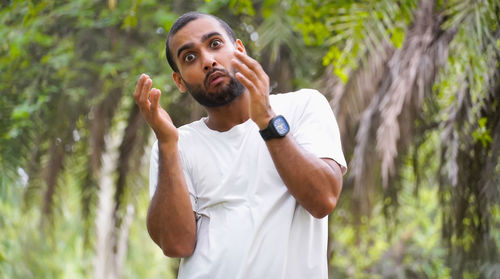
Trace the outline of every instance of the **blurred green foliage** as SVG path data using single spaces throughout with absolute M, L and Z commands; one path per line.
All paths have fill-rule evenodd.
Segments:
M 415 194 L 416 177 L 411 165 L 413 158 L 407 157 L 405 165 L 401 171 L 404 183 L 398 197 L 400 208 L 388 217 L 383 212 L 383 206 L 391 203 L 390 197 L 376 204 L 369 216 L 362 217 L 360 225 L 353 225 L 353 218 L 352 213 L 348 211 L 350 201 L 342 200 L 332 217 L 330 224 L 330 229 L 333 239 L 330 245 L 333 252 L 331 262 L 334 278 L 451 278 L 451 273 L 446 261 L 446 247 L 442 240 L 441 232 L 442 228 L 442 212 L 438 196 L 438 184 L 428 175 L 431 169 L 436 168 L 437 161 L 432 162 L 425 176 L 429 178 L 421 189 Z M 420 152 L 419 162 L 425 160 L 424 153 L 433 151 L 439 139 L 435 133 L 428 137 Z
M 152 136 L 147 126 L 139 118 L 132 96 L 136 80 L 142 72 L 153 77 L 154 86 L 162 90 L 162 102 L 178 126 L 200 116 L 191 100 L 178 93 L 170 77 L 171 72 L 165 60 L 164 41 L 168 30 L 179 15 L 189 10 L 197 10 L 215 14 L 227 20 L 245 44 L 249 53 L 258 59 L 275 82 L 271 86 L 278 91 L 317 86 L 330 77 L 329 71 L 344 84 L 349 84 L 357 70 L 368 67 L 369 58 L 384 48 L 396 50 L 404 46 L 408 30 L 420 1 L 412 0 L 397 1 L 245 0 L 195 0 L 189 1 L 123 0 L 25 1 L 15 0 L 0 3 L 0 152 L 0 278 L 92 278 L 94 274 L 97 205 L 102 153 L 115 152 L 120 156 L 112 177 L 116 185 L 116 216 L 118 228 L 129 204 L 135 208 L 127 244 L 127 252 L 121 273 L 123 278 L 174 278 L 178 261 L 166 258 L 148 236 L 145 224 L 149 195 L 147 187 L 148 159 Z M 493 0 L 479 1 L 436 1 L 440 14 L 446 17 L 442 30 L 456 29 L 446 62 L 432 86 L 432 102 L 426 102 L 416 122 L 423 126 L 436 126 L 436 130 L 422 132 L 408 150 L 399 157 L 397 190 L 391 197 L 381 185 L 373 195 L 372 206 L 368 215 L 358 216 L 352 188 L 345 187 L 340 201 L 330 220 L 330 275 L 335 278 L 450 278 L 457 273 L 462 278 L 499 278 L 500 262 L 493 260 L 500 247 L 500 205 L 486 203 L 488 213 L 479 217 L 478 204 L 485 202 L 468 188 L 457 194 L 459 188 L 442 182 L 443 157 L 453 157 L 443 151 L 442 133 L 463 90 L 470 93 L 466 103 L 471 112 L 457 115 L 465 119 L 459 146 L 469 148 L 467 139 L 483 148 L 468 152 L 473 163 L 495 152 L 492 147 L 498 137 L 494 126 L 498 112 L 498 99 L 489 100 L 486 96 L 498 65 L 500 39 L 494 39 L 494 44 L 483 43 L 498 34 L 499 3 Z M 487 224 L 483 238 L 490 241 L 493 256 L 472 254 L 478 238 L 474 231 L 482 224 Z M 454 216 L 457 196 L 464 196 L 467 206 L 462 218 Z M 497 163 L 486 175 L 499 177 L 500 167 Z M 119 138 L 120 148 L 111 149 L 110 138 Z M 482 115 L 486 104 L 493 108 L 491 114 Z M 352 113 L 348 119 L 359 119 L 361 115 Z M 347 173 L 345 185 L 354 179 Z M 346 152 L 349 161 L 353 152 Z M 453 227 L 454 220 L 462 225 Z

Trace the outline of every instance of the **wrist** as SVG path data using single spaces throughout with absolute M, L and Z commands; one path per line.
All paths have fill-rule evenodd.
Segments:
M 289 124 L 288 123 L 284 116 L 280 115 L 273 117 L 269 122 L 268 126 L 265 128 L 260 130 L 259 132 L 264 140 L 267 141 L 271 139 L 278 138 L 282 138 L 286 136 L 290 130 Z
M 158 150 L 159 148 L 160 152 L 165 153 L 177 152 L 178 147 L 177 142 L 178 141 L 166 141 L 158 140 Z
M 178 133 L 176 130 L 175 133 L 168 132 L 170 133 L 162 132 L 157 132 L 155 129 L 155 134 L 158 142 L 158 146 L 161 147 L 161 146 L 166 147 L 177 147 L 178 139 L 179 138 Z
M 276 115 L 273 111 L 272 113 L 267 115 L 268 116 L 262 117 L 257 121 L 255 121 L 260 130 L 262 130 L 266 128 L 269 124 L 272 118 L 273 119 Z

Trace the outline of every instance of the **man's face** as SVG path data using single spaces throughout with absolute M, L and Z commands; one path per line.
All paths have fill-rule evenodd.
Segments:
M 244 90 L 243 86 L 234 76 L 235 72 L 231 64 L 231 60 L 234 56 L 234 51 L 237 49 L 244 52 L 243 46 L 239 40 L 235 43 L 231 40 L 224 29 L 217 20 L 207 16 L 203 16 L 188 23 L 173 36 L 170 41 L 170 51 L 179 70 L 179 73 L 173 73 L 174 80 L 181 91 L 187 91 L 202 105 L 208 107 L 215 107 L 224 105 L 230 102 L 240 95 Z

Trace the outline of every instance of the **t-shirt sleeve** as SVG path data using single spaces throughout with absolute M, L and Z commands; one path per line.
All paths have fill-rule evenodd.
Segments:
M 341 167 L 343 175 L 347 170 L 347 164 L 342 150 L 340 133 L 335 116 L 327 100 L 322 94 L 315 90 L 305 90 L 302 92 L 298 92 L 298 94 L 308 94 L 303 109 L 298 118 L 295 129 L 292 126 L 293 135 L 299 144 L 306 150 L 320 158 L 329 158 L 335 160 Z
M 149 184 L 150 198 L 152 198 L 156 190 L 158 182 L 159 158 L 159 154 L 158 145 L 156 141 L 153 145 L 150 160 Z M 192 207 L 193 211 L 197 212 L 197 201 L 192 182 L 191 178 L 187 171 L 185 165 L 187 164 L 183 160 L 182 152 L 180 155 L 183 172 L 188 189 L 190 197 Z

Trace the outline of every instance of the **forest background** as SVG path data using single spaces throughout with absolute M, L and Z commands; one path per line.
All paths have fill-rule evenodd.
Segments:
M 344 151 L 349 164 L 340 201 L 330 218 L 329 269 L 331 278 L 500 278 L 500 163 L 500 1 L 496 0 L 339 0 L 171 0 L 83 0 L 62 1 L 40 0 L 36 1 L 2 1 L 0 5 L 0 193 L 0 278 L 174 278 L 179 261 L 165 257 L 148 236 L 145 221 L 149 197 L 147 176 L 150 149 L 154 136 L 141 117 L 131 95 L 140 73 L 148 73 L 162 93 L 162 103 L 178 126 L 200 118 L 205 112 L 186 94 L 180 94 L 171 79 L 171 71 L 165 60 L 164 45 L 167 32 L 175 19 L 184 12 L 196 10 L 214 14 L 228 21 L 245 44 L 249 53 L 261 63 L 271 78 L 273 93 L 308 87 L 319 89 L 330 101 L 341 130 Z

